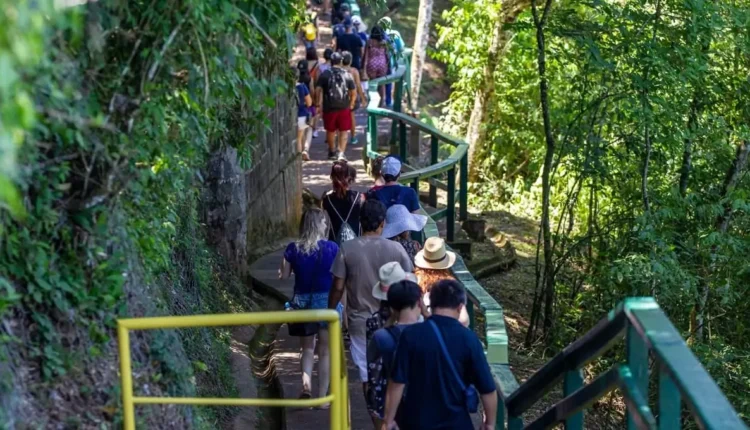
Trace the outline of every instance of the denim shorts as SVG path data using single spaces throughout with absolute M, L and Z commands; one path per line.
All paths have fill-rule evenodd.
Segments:
M 300 294 L 295 294 L 291 302 L 300 309 L 328 309 L 328 301 L 329 293 Z M 344 308 L 340 301 L 337 305 L 336 309 L 339 314 L 339 319 L 342 324 L 342 317 Z M 320 322 L 321 327 L 327 327 L 327 322 Z

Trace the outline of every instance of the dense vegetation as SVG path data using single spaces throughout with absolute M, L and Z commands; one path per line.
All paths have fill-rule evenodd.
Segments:
M 119 423 L 117 359 L 113 327 L 117 316 L 222 312 L 249 307 L 245 290 L 205 245 L 199 219 L 202 169 L 212 152 L 228 146 L 236 148 L 245 166 L 252 162 L 254 134 L 266 125 L 265 111 L 279 94 L 288 94 L 291 75 L 286 66 L 293 35 L 289 32 L 300 11 L 298 1 L 106 0 L 63 9 L 64 1 L 2 0 L 0 4 L 0 271 L 0 427 L 100 428 L 100 423 Z M 133 342 L 137 386 L 145 385 L 151 394 L 194 395 L 196 379 L 199 395 L 228 396 L 235 388 L 227 367 L 228 335 L 224 330 L 139 333 Z M 213 428 L 229 411 L 167 407 L 143 408 L 142 421 L 149 428 L 187 428 L 191 422 Z
M 750 133 L 750 1 L 659 0 L 529 1 L 457 0 L 454 8 L 445 14 L 436 56 L 446 62 L 454 84 L 445 119 L 455 132 L 474 142 L 475 203 L 491 209 L 501 205 L 541 220 L 536 289 L 527 345 L 542 338 L 553 351 L 583 333 L 625 296 L 654 295 L 746 420 L 750 417 L 750 399 L 745 389 L 750 385 L 750 310 L 747 296 L 750 291 L 750 181 L 747 177 Z M 466 128 L 469 115 L 488 119 L 479 131 Z

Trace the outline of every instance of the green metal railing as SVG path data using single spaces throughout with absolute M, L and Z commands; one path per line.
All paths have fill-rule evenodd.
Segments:
M 430 212 L 431 218 L 435 220 L 446 218 L 446 235 L 449 242 L 455 241 L 456 196 L 459 204 L 458 220 L 466 220 L 468 216 L 468 144 L 460 139 L 450 136 L 419 120 L 403 113 L 402 101 L 405 95 L 409 97 L 408 86 L 409 55 L 411 50 L 407 49 L 396 69 L 390 75 L 369 81 L 368 93 L 370 100 L 367 110 L 368 122 L 366 157 L 370 159 L 380 156 L 378 144 L 378 120 L 382 118 L 392 119 L 391 134 L 391 143 L 397 142 L 398 154 L 410 171 L 401 175 L 399 182 L 409 185 L 419 193 L 420 183 L 426 180 L 429 184 L 429 204 L 435 210 Z M 431 144 L 430 165 L 419 169 L 408 168 L 407 157 L 407 127 L 416 129 L 429 135 Z M 378 108 L 381 100 L 377 90 L 379 85 L 384 85 L 390 83 L 395 85 L 394 105 L 393 110 Z M 438 151 L 440 142 L 447 143 L 455 148 L 452 154 L 442 161 L 438 161 Z M 446 208 L 438 209 L 437 191 L 438 187 L 447 191 Z M 443 183 L 438 177 L 447 174 L 447 182 Z M 460 181 L 460 187 L 456 187 L 456 180 Z
M 501 396 L 507 411 L 507 426 L 508 430 L 529 429 L 548 429 L 562 422 L 568 430 L 584 429 L 583 410 L 597 400 L 615 389 L 620 389 L 627 407 L 627 429 L 680 429 L 682 421 L 681 410 L 684 402 L 700 428 L 721 430 L 742 429 L 747 428 L 714 381 L 705 370 L 653 298 L 628 298 L 585 335 L 567 347 L 533 375 L 520 387 L 507 366 L 493 366 Z M 603 354 L 619 341 L 624 339 L 626 348 L 625 363 L 614 366 L 587 384 L 583 381 L 582 368 Z M 521 416 L 562 380 L 564 398 L 525 425 Z M 658 372 L 657 415 L 649 403 L 650 356 L 653 360 L 654 371 Z M 497 428 L 506 429 L 505 413 L 498 414 Z

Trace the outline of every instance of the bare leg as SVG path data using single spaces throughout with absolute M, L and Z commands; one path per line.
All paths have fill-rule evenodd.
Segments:
M 339 146 L 338 146 L 340 154 L 345 154 L 346 146 L 347 148 L 348 138 L 348 131 L 339 131 Z
M 326 142 L 329 149 L 329 152 L 335 152 L 335 146 L 336 132 L 330 132 L 326 131 Z
M 315 335 L 300 338 L 302 352 L 300 361 L 301 365 L 302 381 L 302 391 L 309 393 L 311 392 L 311 378 L 313 369 L 315 342 Z
M 319 344 L 318 347 L 318 361 L 319 389 L 318 397 L 325 397 L 328 392 L 330 380 L 330 360 L 329 337 L 329 333 L 327 328 L 320 328 L 318 335 Z

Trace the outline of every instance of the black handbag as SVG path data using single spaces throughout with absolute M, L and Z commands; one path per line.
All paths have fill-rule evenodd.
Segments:
M 307 322 L 303 323 L 287 323 L 289 336 L 301 337 L 305 337 L 314 335 L 318 333 L 320 326 L 319 322 Z M 311 291 L 309 295 L 309 299 L 307 307 L 301 307 L 296 304 L 294 298 L 291 300 L 290 305 L 292 310 L 299 310 L 310 309 L 312 305 L 312 296 L 315 291 Z M 318 266 L 319 266 L 323 250 L 320 249 L 317 261 L 315 267 L 313 279 L 316 278 Z

